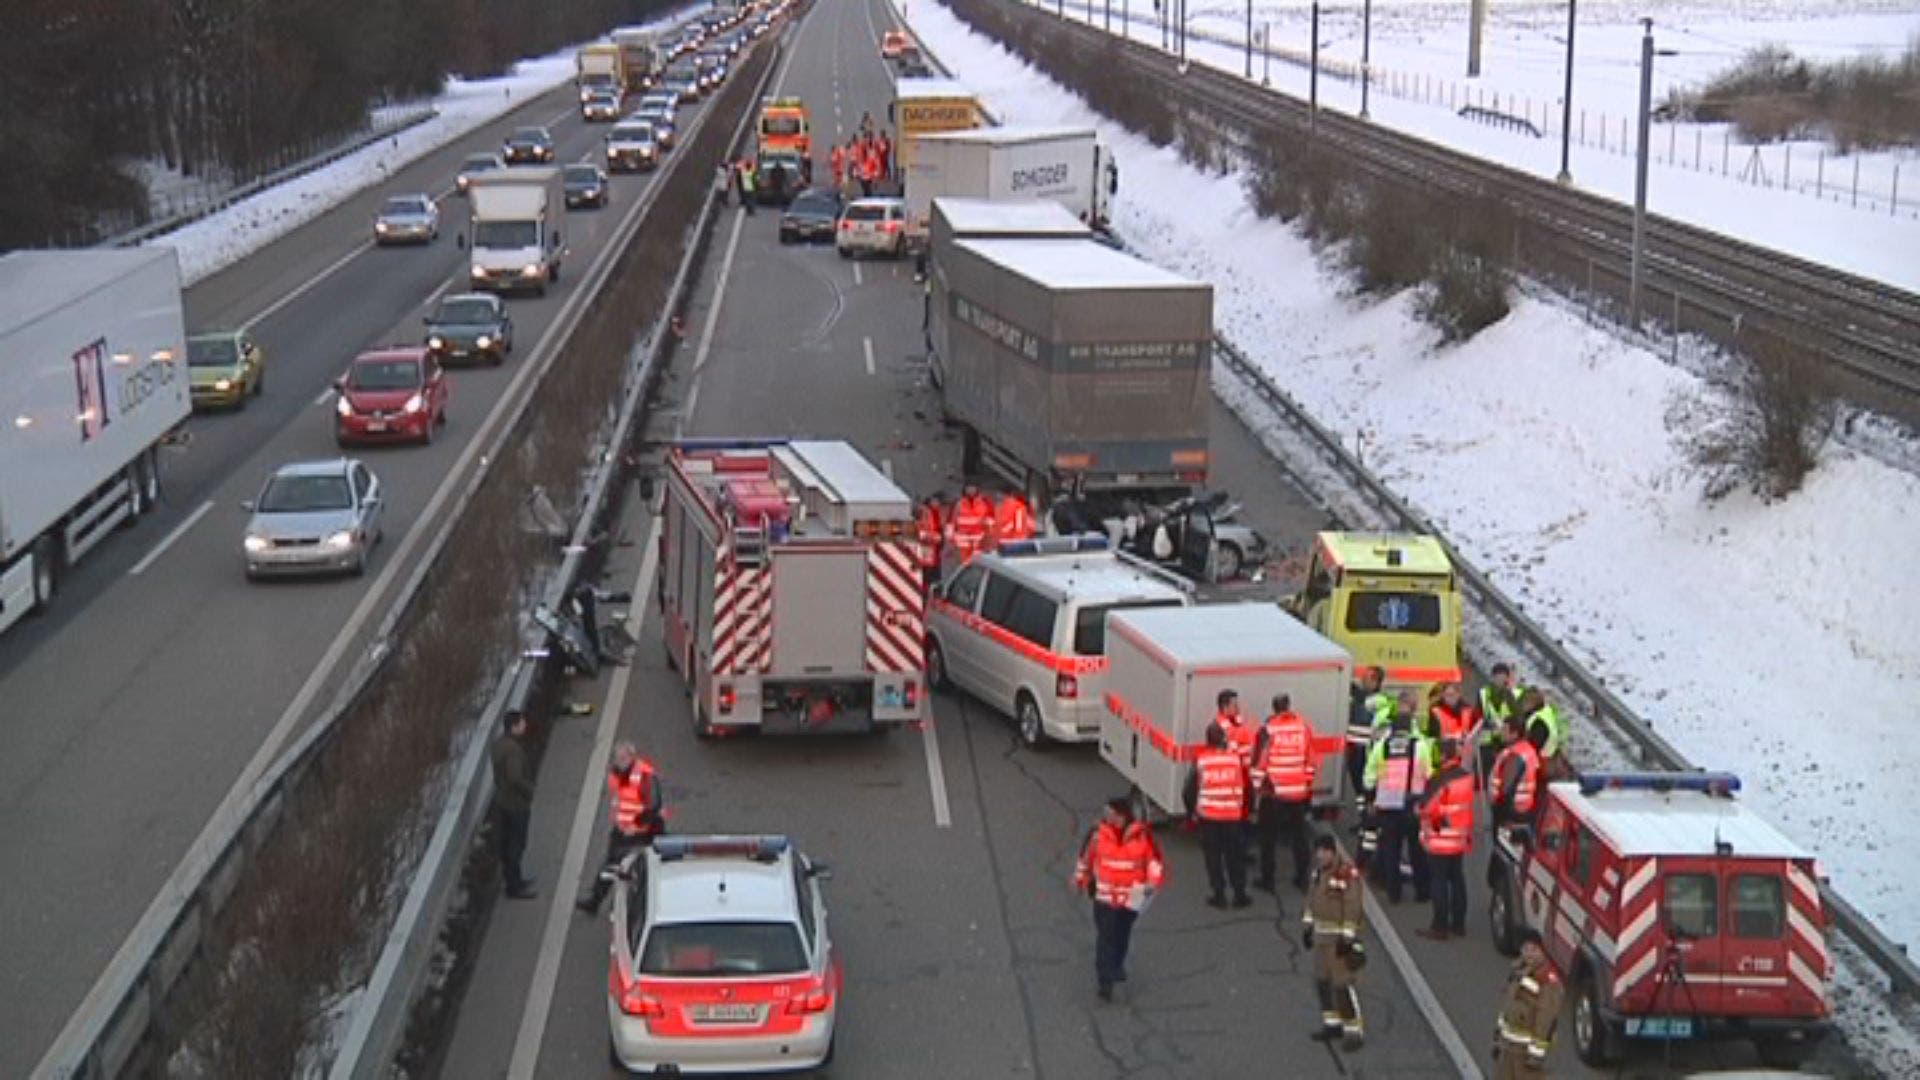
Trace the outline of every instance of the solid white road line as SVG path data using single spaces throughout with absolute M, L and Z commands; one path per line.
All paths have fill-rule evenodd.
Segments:
M 312 404 L 317 407 L 326 405 L 331 398 L 335 395 L 336 391 L 330 384 L 321 391 L 319 395 L 315 398 Z
M 171 531 L 151 550 L 128 571 L 128 576 L 137 576 L 141 574 L 195 524 L 213 508 L 214 502 L 210 499 L 205 501 Z
M 1463 1080 L 1483 1080 L 1484 1075 L 1474 1053 L 1469 1049 L 1393 926 L 1386 912 L 1369 889 L 1363 895 L 1367 927 L 1378 937 L 1403 980 L 1410 995 Z
M 863 272 L 860 262 L 853 262 L 853 273 L 855 284 L 859 285 L 863 284 Z
M 509 1080 L 525 1080 L 534 1076 L 554 996 L 577 888 L 596 832 L 602 788 L 598 780 L 609 759 L 634 668 L 631 664 L 615 668 L 598 722 L 592 754 L 587 758 L 560 871 L 549 896 L 547 912 L 531 984 L 517 1033 L 508 1073 Z M 629 610 L 624 629 L 633 637 L 639 638 L 658 559 L 661 518 L 653 518 L 640 567 L 628 592 L 636 599 Z
M 863 337 L 863 350 L 866 373 L 871 376 L 876 374 L 875 355 L 871 337 Z
M 952 823 L 950 808 L 943 766 L 938 744 L 936 729 L 937 721 L 930 716 L 922 728 L 923 743 L 929 776 L 930 790 L 936 828 L 950 828 Z
M 709 357 L 719 315 L 730 279 L 731 268 L 736 254 L 745 216 L 745 212 L 736 212 L 726 251 L 721 266 L 720 274 L 696 351 L 691 371 L 692 385 L 687 398 L 680 423 L 682 427 L 695 411 L 702 384 L 700 375 Z

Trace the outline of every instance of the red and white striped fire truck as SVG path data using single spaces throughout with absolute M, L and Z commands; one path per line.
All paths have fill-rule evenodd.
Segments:
M 846 442 L 766 439 L 689 439 L 670 447 L 659 570 L 659 592 L 668 657 L 690 687 L 696 730 L 701 736 L 743 730 L 872 730 L 929 716 L 924 669 L 924 604 L 921 573 L 915 556 L 912 500 Z
M 1750 1039 L 1767 1065 L 1791 1068 L 1805 1058 L 1828 1032 L 1832 1007 L 1826 918 L 1813 855 L 1734 799 L 1741 781 L 1728 773 L 1595 773 L 1548 785 L 1534 825 L 1499 829 L 1489 870 L 1493 938 L 1503 952 L 1513 953 L 1523 924 L 1541 933 L 1547 951 L 1570 986 L 1575 1047 L 1589 1064 L 1603 1065 L 1620 1057 L 1624 1040 Z

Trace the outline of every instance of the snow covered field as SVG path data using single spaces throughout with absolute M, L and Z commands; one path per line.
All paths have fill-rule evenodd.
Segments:
M 1799 495 L 1772 507 L 1738 495 L 1704 506 L 1662 424 L 1669 394 L 1699 392 L 1695 377 L 1595 326 L 1551 297 L 1523 296 L 1507 319 L 1461 347 L 1441 349 L 1406 293 L 1381 303 L 1355 298 L 1300 236 L 1250 210 L 1238 176 L 1203 175 L 1088 111 L 1082 102 L 962 25 L 944 7 L 922 1 L 908 12 L 915 31 L 1006 123 L 1095 124 L 1116 151 L 1124 175 L 1116 228 L 1155 262 L 1215 284 L 1217 326 L 1350 444 L 1364 431 L 1370 465 L 1696 763 L 1744 774 L 1748 800 L 1820 854 L 1837 887 L 1897 940 L 1920 943 L 1920 910 L 1905 902 L 1920 879 L 1900 823 L 1911 817 L 1905 789 L 1920 758 L 1920 743 L 1906 736 L 1908 708 L 1920 693 L 1920 641 L 1906 631 L 1905 616 L 1920 607 L 1920 578 L 1904 551 L 1920 514 L 1920 478 L 1836 447 Z M 1245 412 L 1255 426 L 1273 423 L 1257 406 Z
M 1843 157 L 1817 141 L 1743 147 L 1724 124 L 1655 124 L 1649 202 L 1651 211 L 1920 291 L 1920 151 L 1887 151 Z M 1756 46 L 1777 43 L 1810 60 L 1898 55 L 1920 31 L 1920 7 L 1907 0 L 1668 0 L 1655 4 L 1610 0 L 1582 0 L 1576 37 L 1574 144 L 1570 164 L 1575 186 L 1631 202 L 1642 14 L 1652 14 L 1659 55 L 1653 67 L 1656 106 L 1671 88 L 1702 84 Z M 1378 123 L 1549 178 L 1559 173 L 1566 7 L 1560 0 L 1491 0 L 1480 78 L 1466 79 L 1466 0 L 1374 0 L 1370 114 Z M 1255 31 L 1271 30 L 1271 85 L 1302 100 L 1308 96 L 1308 4 L 1302 0 L 1254 0 Z M 1362 41 L 1360 0 L 1326 0 L 1321 11 L 1322 60 L 1330 70 L 1357 70 Z M 1228 0 L 1188 0 L 1193 33 L 1245 42 L 1246 6 Z M 1239 75 L 1245 71 L 1244 46 L 1204 40 L 1189 38 L 1189 58 Z M 1318 89 L 1322 107 L 1358 113 L 1360 83 L 1323 72 Z M 1459 117 L 1456 110 L 1469 102 L 1531 120 L 1543 134 L 1538 136 Z M 1149 2 L 1128 0 L 1130 37 L 1156 44 L 1162 39 Z M 1106 0 L 1063 7 L 1069 18 L 1106 25 Z M 1252 75 L 1261 79 L 1268 68 L 1256 47 Z M 1121 33 L 1123 8 L 1114 7 L 1114 33 Z

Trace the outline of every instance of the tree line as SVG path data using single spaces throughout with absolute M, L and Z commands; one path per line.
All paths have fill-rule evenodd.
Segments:
M 289 152 L 360 130 L 374 105 L 433 94 L 449 75 L 481 77 L 503 73 L 519 58 L 542 55 L 666 8 L 671 0 L 7 0 L 0 4 L 0 143 L 8 163 L 0 172 L 0 249 L 42 245 L 57 236 L 97 236 L 107 221 L 144 221 L 148 198 L 130 163 L 150 159 L 191 176 L 248 178 L 288 159 Z

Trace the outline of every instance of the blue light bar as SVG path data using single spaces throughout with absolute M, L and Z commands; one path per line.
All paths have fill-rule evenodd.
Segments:
M 763 450 L 775 446 L 787 445 L 791 440 L 779 437 L 744 437 L 711 436 L 707 437 L 685 437 L 672 443 L 675 448 L 684 452 L 746 450 Z
M 1683 791 L 1729 796 L 1741 790 L 1741 779 L 1731 772 L 1704 772 L 1603 772 L 1583 774 L 1578 778 L 1582 795 L 1591 796 L 1602 791 L 1650 791 L 1664 793 Z
M 1038 538 L 1003 543 L 994 549 L 999 555 L 1012 557 L 1023 556 L 1069 554 L 1110 550 L 1110 545 L 1106 535 L 1097 533 Z
M 789 840 L 783 836 L 700 836 L 696 837 L 661 837 L 654 840 L 651 847 L 663 861 L 675 861 L 690 857 L 750 858 L 756 861 L 772 862 L 789 849 Z

